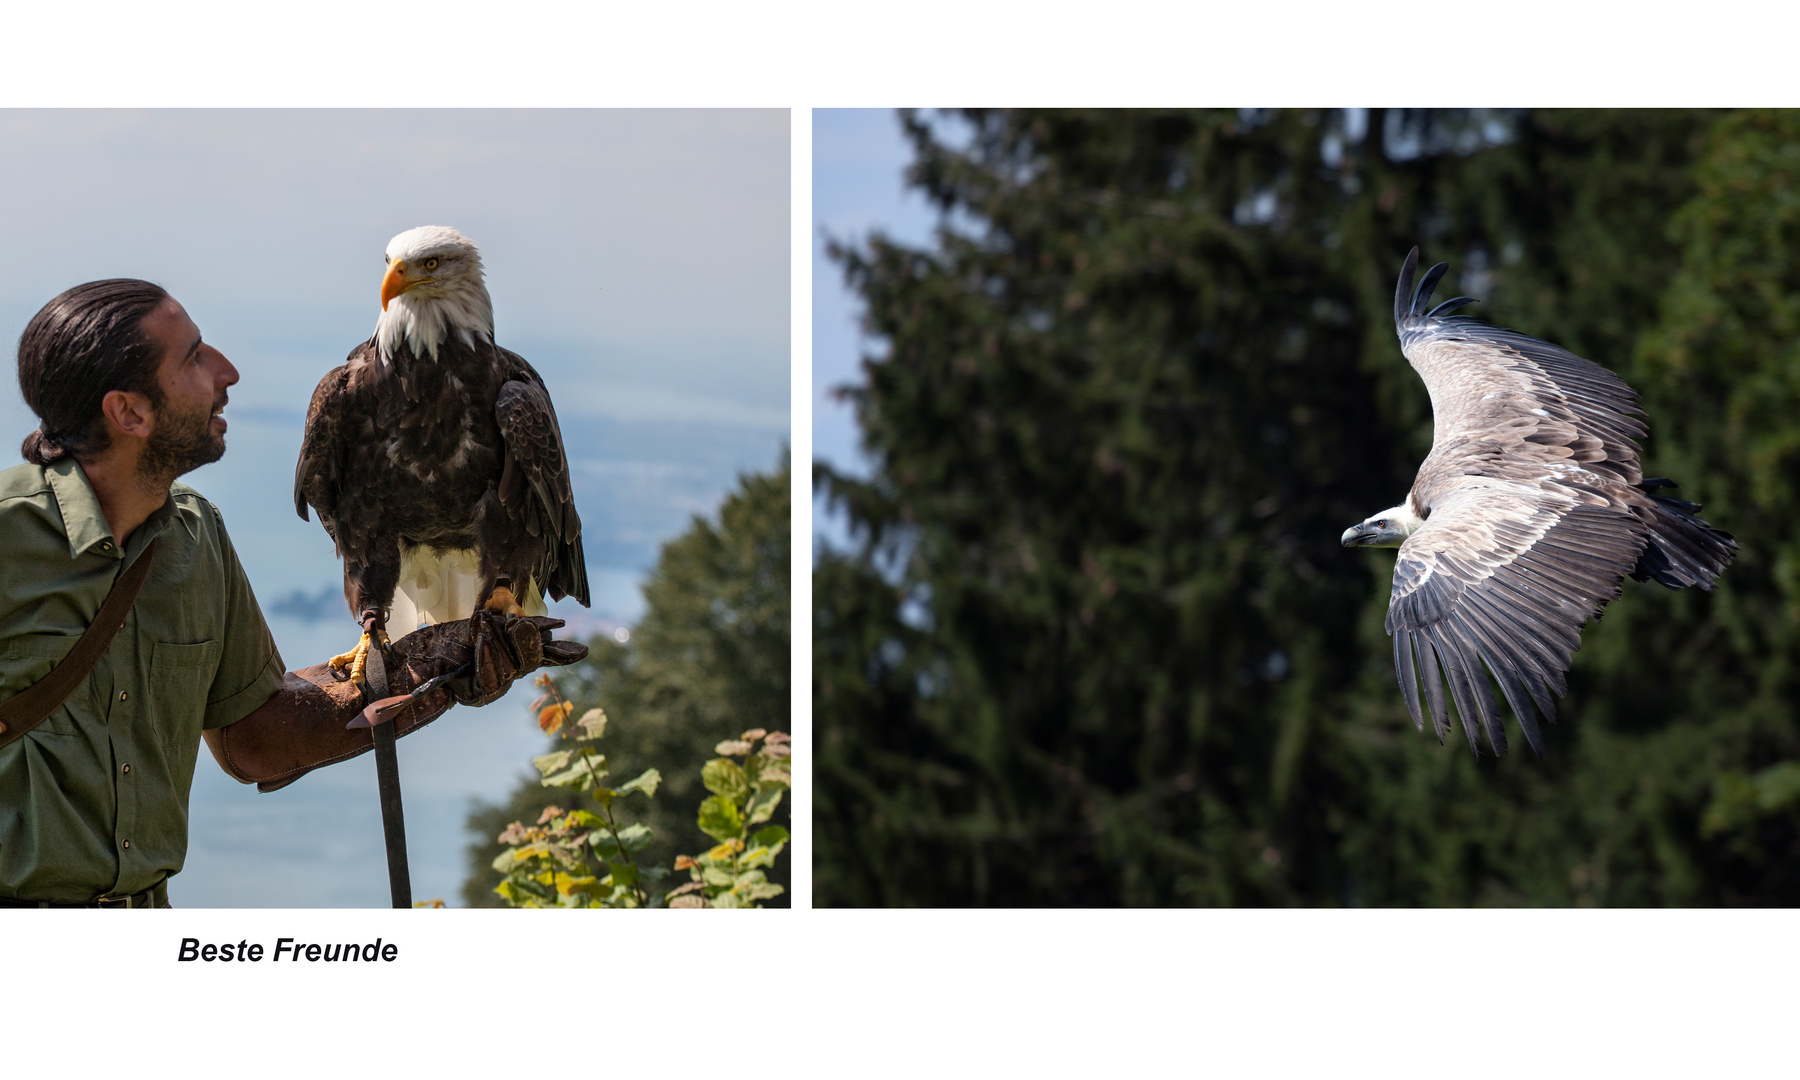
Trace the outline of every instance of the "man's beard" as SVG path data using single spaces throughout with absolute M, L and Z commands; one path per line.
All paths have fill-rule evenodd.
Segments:
M 157 403 L 154 429 L 146 443 L 137 468 L 138 481 L 147 489 L 162 490 L 176 478 L 199 467 L 220 460 L 225 450 L 224 436 L 211 431 L 212 409 L 180 412 L 167 408 L 166 401 Z M 223 393 L 213 408 L 222 408 L 227 400 Z

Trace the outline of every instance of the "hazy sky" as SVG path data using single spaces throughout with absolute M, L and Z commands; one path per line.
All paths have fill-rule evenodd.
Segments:
M 785 427 L 788 398 L 788 120 L 784 111 L 0 111 L 0 181 L 8 211 L 0 220 L 0 328 L 10 336 L 61 287 L 102 276 L 137 276 L 162 283 L 184 301 L 206 335 L 246 370 L 234 401 L 290 408 L 374 326 L 384 245 L 393 234 L 418 224 L 452 224 L 480 244 L 487 267 L 500 341 L 538 361 L 530 346 L 558 348 L 580 363 L 563 374 L 580 388 L 552 383 L 560 411 L 635 418 L 727 419 L 772 428 Z
M 231 421 L 226 458 L 185 478 L 219 505 L 265 612 L 284 596 L 340 596 L 341 570 L 322 527 L 295 516 L 290 494 L 304 411 L 317 380 L 371 333 L 377 315 L 385 245 L 394 234 L 420 224 L 453 225 L 482 249 L 500 343 L 524 355 L 546 377 L 568 442 L 595 600 L 589 623 L 630 623 L 642 609 L 636 586 L 660 542 L 715 506 L 740 469 L 770 469 L 788 432 L 790 393 L 790 119 L 784 110 L 688 111 L 0 110 L 0 334 L 10 367 L 20 330 L 40 306 L 67 286 L 101 277 L 143 277 L 166 286 L 242 373 L 225 415 Z M 208 758 L 196 772 L 189 867 L 171 885 L 178 906 L 386 904 L 372 765 L 367 754 L 265 797 L 226 778 Z M 456 711 L 400 745 L 416 895 L 456 901 L 467 799 L 501 797 L 543 741 L 517 700 Z M 355 628 L 337 600 L 315 621 L 273 615 L 270 624 L 290 668 L 317 662 L 353 641 Z M 19 440 L 36 425 L 10 376 L 0 382 L 0 461 L 14 461 Z

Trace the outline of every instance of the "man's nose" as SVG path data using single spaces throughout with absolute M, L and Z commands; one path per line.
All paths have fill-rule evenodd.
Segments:
M 220 379 L 222 386 L 227 387 L 234 385 L 239 381 L 239 372 L 224 354 L 216 349 L 212 349 L 218 358 L 220 369 Z

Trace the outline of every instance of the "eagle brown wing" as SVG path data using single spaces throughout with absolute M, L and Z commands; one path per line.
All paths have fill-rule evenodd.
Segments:
M 554 598 L 572 596 L 585 606 L 590 601 L 580 534 L 581 524 L 574 505 L 569 468 L 560 429 L 550 398 L 540 378 L 521 357 L 506 352 L 511 368 L 496 397 L 495 414 L 504 442 L 503 468 L 497 491 L 502 505 L 522 519 L 529 534 L 545 538 L 545 553 L 533 575 Z
M 347 385 L 351 365 L 347 363 L 329 371 L 321 380 L 313 393 L 306 418 L 302 445 L 296 467 L 294 486 L 295 509 L 302 520 L 309 520 L 308 505 L 318 508 L 322 522 L 335 538 L 335 522 L 337 518 L 337 499 L 345 452 L 342 412 L 338 405 Z

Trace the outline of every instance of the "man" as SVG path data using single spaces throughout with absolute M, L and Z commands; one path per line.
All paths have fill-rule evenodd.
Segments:
M 141 591 L 105 651 L 60 705 L 24 734 L 1 732 L 0 791 L 0 906 L 167 906 L 166 884 L 185 861 L 187 801 L 200 740 L 231 776 L 267 791 L 372 747 L 370 732 L 345 727 L 369 702 L 365 688 L 341 680 L 324 664 L 287 674 L 215 506 L 175 478 L 224 454 L 227 422 L 219 415 L 239 374 L 166 291 L 146 282 L 118 278 L 80 285 L 56 297 L 34 317 L 19 341 L 19 380 L 26 402 L 44 423 L 21 447 L 27 463 L 0 473 L 0 707 L 65 662 L 120 578 L 156 544 Z M 467 622 L 425 628 L 396 642 L 388 693 L 403 694 L 433 678 L 470 668 L 397 711 L 393 723 L 402 735 L 441 715 L 452 703 L 485 704 L 542 663 L 571 663 L 586 652 L 579 644 L 546 641 L 555 619 L 504 618 L 500 641 L 471 658 Z

